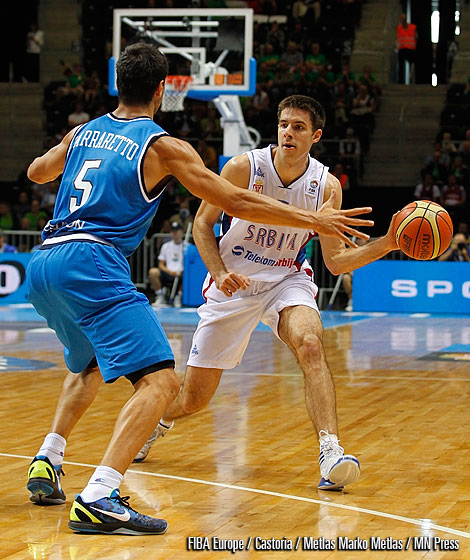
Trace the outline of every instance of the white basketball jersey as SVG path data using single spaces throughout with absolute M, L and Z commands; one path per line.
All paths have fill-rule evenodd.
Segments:
M 291 272 L 304 268 L 310 268 L 305 259 L 305 245 L 315 235 L 313 231 L 298 228 L 257 223 L 225 216 L 222 226 L 224 234 L 220 241 L 219 248 L 220 254 L 228 270 L 243 274 L 254 280 L 273 282 L 277 282 Z M 310 156 L 307 170 L 297 179 L 286 187 L 282 182 L 274 166 L 272 150 L 273 146 L 248 152 L 251 168 L 249 189 L 271 197 L 287 204 L 314 211 L 319 209 L 322 204 L 328 168 Z

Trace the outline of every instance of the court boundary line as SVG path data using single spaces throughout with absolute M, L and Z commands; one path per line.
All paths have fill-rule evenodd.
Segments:
M 421 520 L 355 506 L 330 502 L 317 499 L 265 490 L 218 482 L 186 477 L 128 469 L 126 472 L 141 475 L 193 483 L 222 488 L 229 489 L 270 496 L 296 501 L 304 502 L 336 508 L 394 520 L 404 523 L 417 526 L 424 530 L 435 530 L 459 536 L 465 538 L 470 539 L 470 533 L 428 522 L 427 520 Z M 99 465 L 68 461 L 64 461 L 64 465 L 95 468 Z M 21 455 L 4 453 L 0 452 L 0 456 L 21 459 L 31 460 L 31 457 Z
M 394 381 L 398 380 L 411 381 L 461 381 L 470 383 L 470 377 L 466 378 L 440 378 L 418 377 L 381 376 L 377 376 L 355 375 L 351 376 L 347 375 L 334 375 L 334 379 L 348 379 L 352 381 L 361 379 L 362 380 L 389 380 Z M 226 376 L 267 376 L 276 377 L 297 378 L 302 379 L 304 375 L 298 374 L 259 372 L 242 372 L 224 371 L 221 377 Z M 175 372 L 179 374 L 184 374 L 184 372 Z

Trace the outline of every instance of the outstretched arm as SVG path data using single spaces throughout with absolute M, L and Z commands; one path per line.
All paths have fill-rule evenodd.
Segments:
M 382 237 L 376 239 L 360 247 L 347 248 L 342 240 L 330 237 L 326 237 L 320 234 L 319 238 L 321 243 L 323 259 L 327 267 L 331 273 L 337 275 L 354 270 L 381 258 L 393 250 L 397 250 L 398 248 L 393 231 L 393 224 L 396 213 L 392 218 L 387 233 Z M 325 198 L 332 189 L 337 189 L 339 181 L 329 173 L 325 191 Z M 338 208 L 341 204 L 341 196 L 335 200 Z
M 190 192 L 211 204 L 222 209 L 229 215 L 252 221 L 314 230 L 326 236 L 338 237 L 352 246 L 357 245 L 348 239 L 347 235 L 368 239 L 368 235 L 355 229 L 356 227 L 373 225 L 373 221 L 356 218 L 355 216 L 372 211 L 370 207 L 341 210 L 334 207 L 335 192 L 317 213 L 286 205 L 262 194 L 238 188 L 225 179 L 220 177 L 206 168 L 196 151 L 186 142 L 170 137 L 163 137 L 154 144 L 145 159 L 144 170 L 147 185 L 154 186 L 165 175 L 174 175 Z M 239 165 L 235 161 L 232 165 Z

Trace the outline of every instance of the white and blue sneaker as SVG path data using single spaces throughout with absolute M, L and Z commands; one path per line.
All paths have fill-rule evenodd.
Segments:
M 85 533 L 125 534 L 130 535 L 163 534 L 167 529 L 167 522 L 162 519 L 154 518 L 139 513 L 132 509 L 128 502 L 129 497 L 120 497 L 119 488 L 114 488 L 109 496 L 89 503 L 84 502 L 80 495 L 76 496 L 71 508 L 69 526 L 74 532 Z
M 352 455 L 344 455 L 344 449 L 340 446 L 338 437 L 321 429 L 320 434 L 320 453 L 319 458 L 321 478 L 318 488 L 322 490 L 343 490 L 345 486 L 354 482 L 360 477 L 360 464 L 356 457 Z
M 136 463 L 143 462 L 146 458 L 151 448 L 154 444 L 157 439 L 164 436 L 174 425 L 174 421 L 167 423 L 161 419 L 157 425 L 156 429 L 152 433 L 148 439 L 136 455 L 132 462 Z

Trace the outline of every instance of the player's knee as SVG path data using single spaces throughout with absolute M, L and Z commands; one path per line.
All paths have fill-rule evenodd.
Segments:
M 211 399 L 212 395 L 204 393 L 198 392 L 188 392 L 186 393 L 183 391 L 181 402 L 181 406 L 184 414 L 191 414 L 203 409 L 208 405 Z
M 179 392 L 180 388 L 180 382 L 174 370 L 172 370 L 168 373 L 167 384 L 169 397 L 173 400 L 176 398 Z
M 306 357 L 319 356 L 323 351 L 323 346 L 322 341 L 320 337 L 314 333 L 305 333 L 299 341 L 300 342 L 296 345 L 297 353 L 299 359 Z

